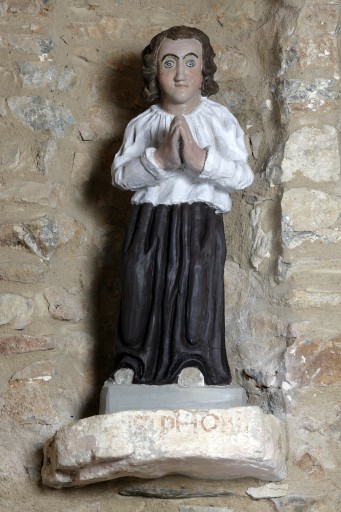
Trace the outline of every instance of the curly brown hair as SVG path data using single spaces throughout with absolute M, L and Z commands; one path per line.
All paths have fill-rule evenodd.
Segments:
M 161 92 L 157 78 L 157 55 L 162 42 L 166 38 L 174 40 L 185 39 L 196 39 L 201 43 L 203 55 L 203 62 L 202 73 L 203 77 L 201 90 L 202 96 L 209 96 L 218 92 L 219 87 L 213 76 L 217 69 L 214 60 L 215 54 L 210 42 L 209 37 L 203 32 L 197 28 L 184 26 L 174 26 L 154 36 L 147 47 L 143 50 L 141 55 L 143 64 L 142 73 L 145 85 L 143 94 L 147 101 L 151 103 L 161 98 Z

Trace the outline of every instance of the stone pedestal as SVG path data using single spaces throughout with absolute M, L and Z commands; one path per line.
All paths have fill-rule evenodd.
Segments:
M 100 414 L 105 414 L 122 411 L 133 410 L 140 410 L 144 409 L 149 410 L 169 409 L 173 410 L 184 409 L 227 409 L 246 405 L 246 392 L 242 387 L 237 385 L 221 386 L 187 386 L 176 384 L 158 386 L 154 385 L 118 384 L 109 379 L 105 383 L 102 389 L 100 403 Z
M 127 476 L 150 478 L 160 477 L 169 474 L 180 474 L 196 478 L 209 479 L 231 479 L 243 477 L 253 477 L 266 480 L 280 480 L 286 476 L 285 459 L 285 435 L 282 423 L 272 415 L 266 415 L 257 407 L 237 407 L 229 409 L 197 409 L 129 410 L 86 418 L 63 428 L 45 445 L 42 478 L 43 483 L 55 488 L 77 486 Z

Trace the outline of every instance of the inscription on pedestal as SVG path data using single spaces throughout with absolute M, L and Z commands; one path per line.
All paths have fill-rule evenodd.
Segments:
M 157 430 L 160 436 L 164 437 L 176 433 L 191 433 L 200 434 L 209 433 L 214 431 L 221 434 L 238 434 L 243 433 L 247 434 L 249 431 L 249 425 L 242 422 L 240 417 L 226 417 L 226 415 L 215 412 L 202 412 L 179 411 L 175 412 L 170 412 L 161 416 L 157 415 L 138 415 L 130 419 L 129 429 L 133 433 L 145 431 L 149 432 Z

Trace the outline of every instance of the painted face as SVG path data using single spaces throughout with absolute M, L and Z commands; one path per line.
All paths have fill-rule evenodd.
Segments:
M 164 39 L 161 44 L 158 54 L 158 69 L 157 76 L 161 92 L 161 102 L 164 109 L 172 113 L 177 107 L 182 106 L 184 113 L 189 113 L 199 104 L 201 96 L 202 70 L 202 48 L 200 42 L 195 39 L 182 39 L 178 40 Z

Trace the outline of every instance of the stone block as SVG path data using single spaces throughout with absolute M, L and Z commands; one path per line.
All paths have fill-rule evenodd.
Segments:
M 215 507 L 207 506 L 209 507 L 203 506 L 202 506 L 180 505 L 182 506 L 179 507 L 179 512 L 232 512 L 232 510 L 226 507 Z
M 42 175 L 47 175 L 51 169 L 54 162 L 57 150 L 57 144 L 55 140 L 50 139 L 40 143 L 37 156 L 37 167 L 39 171 Z
M 291 288 L 305 290 L 309 292 L 336 293 L 340 293 L 340 280 L 341 259 L 328 259 L 323 256 L 319 258 L 317 256 L 305 258 L 293 258 L 288 254 L 288 261 L 282 260 L 279 264 L 281 267 L 281 278 L 290 281 Z
M 338 62 L 337 40 L 338 6 L 338 2 L 329 2 L 324 4 L 322 10 L 319 2 L 309 2 L 300 12 L 297 24 L 298 40 L 298 44 L 295 45 L 299 59 L 299 64 L 302 71 L 314 72 L 316 69 L 320 72 L 330 70 L 330 74 L 335 75 L 339 75 Z
M 285 477 L 285 438 L 281 422 L 273 416 L 263 414 L 259 407 L 244 407 L 225 410 L 218 409 L 206 410 L 151 410 L 126 411 L 83 419 L 61 429 L 44 447 L 44 463 L 42 471 L 43 484 L 58 488 L 83 485 L 94 482 L 113 479 L 125 476 L 137 476 L 143 478 L 153 478 L 176 473 L 196 478 L 213 479 L 228 479 L 248 476 L 268 480 L 278 480 Z
M 31 319 L 34 308 L 34 304 L 32 300 L 21 296 L 9 293 L 10 294 L 0 294 L 0 325 L 5 325 L 7 324 L 11 326 L 15 329 L 21 330 L 31 323 L 32 319 Z
M 292 290 L 289 294 L 287 300 L 287 304 L 294 308 L 310 309 L 311 308 L 322 308 L 339 307 L 341 303 L 341 293 L 336 293 L 320 292 L 312 290 Z
M 6 0 L 7 12 L 16 14 L 17 13 L 27 13 L 35 15 L 38 14 L 41 8 L 41 5 L 39 0 Z
M 25 353 L 30 352 L 50 350 L 55 348 L 55 340 L 47 336 L 14 335 L 6 335 L 4 336 L 0 336 L 0 354 L 4 355 Z
M 306 111 L 311 112 L 327 112 L 333 109 L 339 109 L 339 101 L 340 97 L 339 86 L 339 80 L 332 78 L 318 78 L 311 82 L 295 79 L 288 79 L 280 82 L 276 90 L 276 94 L 283 105 L 286 113 Z
M 244 53 L 240 49 L 228 47 L 226 48 L 216 45 L 215 47 L 216 59 L 215 59 L 218 68 L 216 78 L 218 80 L 235 80 L 242 79 L 246 77 L 248 73 L 248 63 Z
M 63 288 L 59 286 L 55 286 L 44 289 L 44 295 L 49 305 L 49 312 L 53 319 L 54 318 L 60 320 L 72 321 L 77 322 L 84 318 L 86 314 L 84 309 L 81 303 L 78 298 L 70 294 Z
M 7 33 L 0 37 L 0 46 L 8 46 L 17 50 L 38 55 L 47 54 L 51 52 L 54 47 L 54 43 L 52 39 L 48 37 L 44 37 L 36 35 L 28 34 L 11 34 Z
M 56 412 L 53 410 L 48 384 L 41 379 L 39 380 L 23 380 L 10 383 L 9 389 L 2 395 L 3 406 L 1 411 L 3 415 L 12 419 L 19 424 L 30 424 L 51 425 L 55 423 L 56 419 Z
M 48 261 L 56 249 L 58 238 L 57 229 L 54 218 L 50 216 L 46 216 L 34 221 L 29 222 L 25 225 L 18 226 L 14 226 L 14 230 L 17 232 L 20 242 L 34 254 L 35 254 L 42 260 Z
M 281 204 L 282 208 L 282 239 L 284 244 L 289 248 L 293 248 L 306 240 L 314 241 L 317 240 L 328 243 L 337 242 L 341 240 L 341 232 L 337 229 L 332 229 L 339 217 L 341 208 L 341 199 L 337 196 L 320 191 L 301 187 L 290 189 L 284 192 Z
M 85 504 L 81 505 L 77 505 L 76 507 L 72 506 L 72 508 L 65 508 L 64 507 L 63 512 L 101 512 L 101 506 L 100 502 L 96 502 L 96 503 Z
M 335 127 L 327 125 L 321 127 L 307 126 L 292 133 L 285 145 L 284 154 L 282 164 L 282 173 L 281 182 L 287 182 L 295 178 L 299 173 L 311 180 L 317 182 L 337 181 L 340 177 L 340 157 L 338 149 L 338 134 Z
M 71 22 L 67 27 L 75 40 L 80 43 L 85 41 L 88 45 L 90 40 L 99 40 L 106 38 L 116 41 L 121 38 L 122 30 L 127 20 L 109 16 L 104 16 L 103 18 L 95 22 L 90 21 L 86 22 Z
M 297 387 L 301 388 L 304 386 L 313 385 L 324 386 L 333 385 L 341 382 L 341 336 L 325 342 L 321 340 L 306 340 L 302 338 L 297 338 L 291 346 L 287 350 L 285 356 L 286 375 L 285 379 L 289 383 L 291 387 Z
M 22 283 L 26 284 L 29 283 L 36 283 L 43 280 L 44 277 L 47 270 L 44 266 L 32 263 L 27 263 L 12 261 L 8 261 L 6 262 L 0 262 L 0 280 L 10 281 Z
M 316 457 L 309 453 L 310 452 L 305 452 L 299 459 L 295 461 L 295 465 L 303 472 L 311 478 L 315 480 L 321 480 L 327 477 L 326 472 L 323 466 Z
M 24 87 L 53 87 L 56 79 L 56 67 L 47 62 L 39 62 L 41 63 L 27 61 L 29 62 L 22 62 L 17 64 L 17 68 Z
M 77 79 L 76 73 L 74 69 L 70 67 L 64 67 L 60 73 L 57 73 L 57 69 L 55 65 L 45 61 L 38 62 L 32 61 L 27 61 L 25 62 L 21 62 L 17 64 L 17 68 L 24 87 L 34 88 L 47 87 L 51 90 L 65 91 L 72 87 L 76 83 Z
M 335 512 L 339 510 L 340 500 L 340 496 L 338 497 L 332 494 L 322 494 L 315 495 L 300 494 L 296 495 L 273 499 L 273 501 L 275 508 L 275 512 L 304 512 L 308 511 L 315 512 Z
M 3 185 L 0 185 L 0 200 L 7 201 L 11 201 L 21 203 L 26 203 L 37 204 L 43 206 L 50 206 L 54 208 L 61 206 L 67 202 L 69 198 L 68 190 L 61 184 L 50 182 L 41 183 L 29 181 L 21 185 L 7 187 Z
M 74 156 L 72 171 L 72 183 L 77 186 L 84 184 L 90 180 L 92 172 L 93 166 L 92 158 L 90 153 L 82 153 L 76 152 Z
M 77 77 L 76 73 L 74 69 L 66 66 L 62 71 L 58 78 L 57 83 L 57 89 L 60 91 L 67 91 L 77 83 Z
M 271 256 L 272 244 L 272 232 L 270 231 L 264 232 L 261 223 L 261 216 L 262 210 L 260 206 L 256 206 L 251 212 L 252 238 L 252 244 L 250 260 L 254 268 L 258 270 L 259 267 L 265 260 Z
M 39 96 L 33 97 L 23 96 L 19 97 L 12 97 L 7 100 L 10 110 L 17 118 L 35 131 L 50 130 L 55 136 L 60 138 L 64 136 L 67 127 L 75 124 L 74 118 L 69 110 L 57 105 L 51 100 Z
M 264 499 L 282 497 L 287 495 L 289 487 L 288 484 L 269 483 L 264 486 L 260 487 L 252 487 L 247 489 L 246 493 L 254 499 Z
M 7 224 L 0 226 L 0 246 L 16 247 L 21 244 L 34 254 L 44 261 L 49 261 L 55 252 L 57 248 L 64 248 L 69 252 L 75 252 L 81 245 L 85 236 L 85 228 L 80 222 L 64 213 L 54 215 L 46 215 L 19 225 L 11 225 Z M 2 275 L 4 279 L 18 280 L 20 282 L 34 282 L 40 279 L 46 270 L 45 266 L 35 264 L 21 263 L 22 267 L 20 269 L 19 263 L 9 262 L 0 264 L 0 276 Z M 21 279 L 26 279 L 26 281 L 21 281 Z
M 9 171 L 14 169 L 18 166 L 20 159 L 20 150 L 18 145 L 10 145 L 6 147 L 5 146 L 0 157 L 0 172 L 3 171 Z
M 54 365 L 52 361 L 45 360 L 43 361 L 37 361 L 26 367 L 21 370 L 16 371 L 11 378 L 9 382 L 22 381 L 26 381 L 41 380 L 46 382 L 51 380 L 52 376 L 55 372 Z

